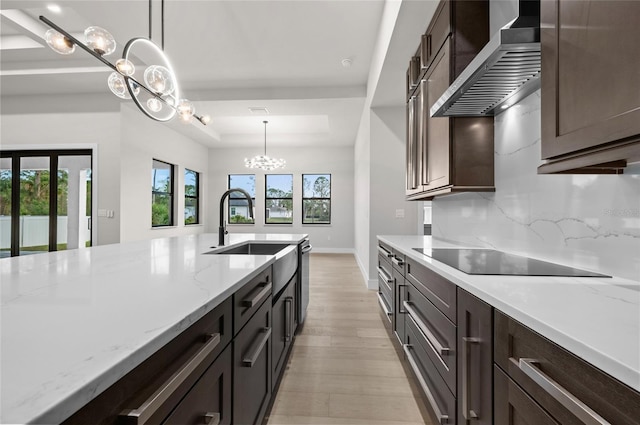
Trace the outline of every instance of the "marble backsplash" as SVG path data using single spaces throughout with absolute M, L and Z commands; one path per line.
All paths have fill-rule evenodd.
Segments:
M 542 162 L 540 158 L 540 90 L 495 118 L 495 193 L 464 193 L 437 198 L 432 203 L 433 225 L 433 237 L 464 244 L 497 249 L 640 281 L 640 168 L 637 164 L 627 168 L 624 175 L 537 175 L 537 168 Z

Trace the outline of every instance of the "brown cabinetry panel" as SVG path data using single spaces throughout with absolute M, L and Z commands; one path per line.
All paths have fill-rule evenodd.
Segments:
M 408 257 L 406 259 L 406 280 L 412 284 L 430 301 L 454 323 L 457 321 L 456 308 L 456 302 L 457 286 L 451 282 L 412 259 Z
M 574 1 L 546 0 L 541 2 L 542 96 L 542 158 L 551 160 L 539 168 L 539 173 L 572 172 L 616 172 L 628 162 L 640 160 L 640 57 L 640 1 L 597 1 L 592 0 Z M 623 161 L 618 163 L 601 165 L 614 161 Z
M 281 293 L 278 299 L 274 304 L 272 310 L 272 330 L 272 365 L 273 369 L 272 380 L 272 388 L 275 389 L 288 358 L 288 354 L 293 341 L 295 330 L 295 310 L 296 304 L 295 284 L 297 280 L 297 275 L 294 276 Z

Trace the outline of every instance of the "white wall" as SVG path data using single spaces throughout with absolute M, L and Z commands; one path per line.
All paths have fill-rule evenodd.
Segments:
M 200 214 L 201 224 L 208 217 L 207 204 L 208 191 L 207 187 L 208 171 L 208 149 L 173 130 L 166 124 L 151 120 L 136 109 L 123 107 L 121 113 L 122 120 L 121 177 L 121 187 L 120 196 L 121 204 L 120 241 L 127 241 L 199 233 L 203 233 L 205 228 L 204 224 L 184 226 L 184 172 L 185 168 L 201 173 L 200 182 L 201 209 Z M 174 226 L 153 228 L 151 224 L 151 204 L 152 200 L 151 185 L 152 164 L 153 158 L 176 165 L 174 186 L 176 190 L 174 197 Z
M 94 194 L 97 198 L 97 209 L 120 210 L 120 148 L 121 126 L 119 113 L 35 113 L 33 114 L 4 114 L 0 116 L 0 148 L 49 149 L 57 148 L 82 149 L 97 147 L 97 154 L 94 158 L 94 173 L 92 177 L 95 184 Z M 99 217 L 95 214 L 94 222 L 97 232 L 94 244 L 107 244 L 119 242 L 120 228 L 120 215 L 116 214 L 114 218 Z M 3 98 L 3 110 L 10 107 Z
M 640 174 L 640 165 L 631 166 L 624 172 L 637 173 L 626 175 L 538 175 L 536 169 L 542 162 L 540 158 L 540 92 L 538 91 L 500 115 L 495 120 L 495 171 L 496 193 L 466 193 L 438 198 L 433 201 L 433 228 L 434 236 L 452 241 L 503 250 L 640 281 Z
M 260 152 L 255 149 L 209 149 L 209 177 L 208 181 L 209 203 L 209 212 L 206 218 L 207 232 L 218 233 L 220 197 L 228 188 L 228 174 L 256 174 L 256 186 L 255 225 L 244 224 L 228 225 L 228 232 L 233 233 L 308 233 L 315 251 L 336 252 L 352 252 L 354 245 L 354 197 L 354 153 L 351 147 L 328 147 L 313 148 L 281 148 L 269 150 L 269 155 L 285 159 L 287 163 L 286 168 L 265 174 L 293 174 L 294 188 L 294 224 L 265 224 L 264 203 L 265 172 L 261 170 L 249 169 L 244 166 L 244 158 L 253 156 Z M 301 211 L 302 207 L 302 173 L 306 174 L 321 173 L 330 173 L 332 178 L 331 185 L 331 225 L 302 225 Z M 225 220 L 227 209 L 225 205 Z

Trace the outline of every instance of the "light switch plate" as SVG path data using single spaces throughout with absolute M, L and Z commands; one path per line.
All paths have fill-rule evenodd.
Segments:
M 405 216 L 405 210 L 403 209 L 396 209 L 395 217 L 398 218 L 404 218 Z

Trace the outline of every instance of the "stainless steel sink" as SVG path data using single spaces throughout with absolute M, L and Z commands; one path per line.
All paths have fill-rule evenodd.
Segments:
M 209 254 L 226 254 L 224 255 L 233 254 L 258 255 L 276 255 L 280 251 L 290 246 L 291 245 L 285 244 L 267 244 L 250 243 L 239 246 L 224 248 L 206 253 Z

